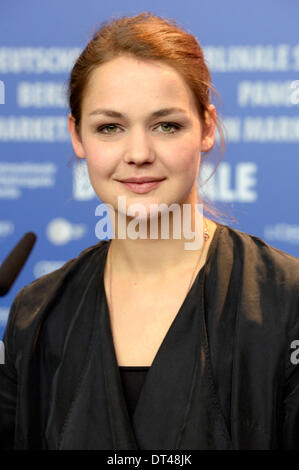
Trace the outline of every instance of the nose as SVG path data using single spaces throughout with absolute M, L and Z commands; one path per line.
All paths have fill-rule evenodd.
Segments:
M 131 134 L 128 138 L 126 144 L 127 146 L 125 150 L 124 157 L 124 161 L 127 163 L 134 163 L 137 165 L 141 165 L 145 163 L 151 163 L 155 158 L 155 153 L 153 149 L 149 138 L 146 134 L 146 132 L 140 129 L 132 130 Z

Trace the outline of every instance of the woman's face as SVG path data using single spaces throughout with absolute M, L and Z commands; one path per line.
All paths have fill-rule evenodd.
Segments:
M 69 128 L 75 153 L 81 158 L 86 158 L 91 183 L 100 200 L 112 205 L 117 212 L 119 196 L 126 196 L 126 211 L 131 203 L 141 203 L 149 215 L 150 204 L 179 204 L 197 202 L 196 185 L 201 156 L 201 151 L 206 151 L 214 145 L 215 135 L 215 125 L 210 121 L 211 125 L 205 139 L 202 138 L 202 128 L 191 92 L 175 69 L 162 63 L 141 61 L 131 57 L 121 56 L 95 69 L 92 74 L 81 106 L 81 140 L 75 131 L 73 118 L 69 115 Z M 137 177 L 153 177 L 153 179 L 164 179 L 157 186 L 147 192 L 139 193 L 134 192 L 120 181 Z M 167 108 L 180 108 L 182 111 L 171 111 L 158 115 L 153 115 L 158 111 Z M 215 114 L 215 107 L 211 105 L 211 111 Z

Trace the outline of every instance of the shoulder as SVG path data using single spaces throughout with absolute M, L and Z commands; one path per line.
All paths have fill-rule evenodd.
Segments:
M 270 245 L 261 238 L 225 225 L 220 224 L 218 243 L 220 250 L 217 262 L 224 269 L 220 269 L 233 274 L 234 284 L 244 311 L 254 305 L 262 309 L 264 317 L 279 323 L 282 321 L 287 329 L 291 329 L 299 320 L 299 259 Z M 225 268 L 229 263 L 229 269 Z
M 277 276 L 277 281 L 284 281 L 295 282 L 298 288 L 299 274 L 299 259 L 296 257 L 269 244 L 261 238 L 246 232 L 224 225 L 220 224 L 220 238 L 224 244 L 228 244 L 234 252 L 234 257 L 240 257 L 240 260 L 245 267 L 257 270 L 261 274 L 271 274 Z
M 49 289 L 51 290 L 52 287 L 57 287 L 60 281 L 64 280 L 69 274 L 74 273 L 79 269 L 84 269 L 84 266 L 87 264 L 95 257 L 101 256 L 104 252 L 103 248 L 105 247 L 106 241 L 100 241 L 100 242 L 87 248 L 80 252 L 78 256 L 73 258 L 69 260 L 62 266 L 60 268 L 38 278 L 25 286 L 18 294 L 22 294 L 23 299 L 33 294 L 37 294 L 44 291 L 49 293 Z
M 104 240 L 83 250 L 78 256 L 67 261 L 62 267 L 42 276 L 23 287 L 17 294 L 12 304 L 7 324 L 7 329 L 17 326 L 17 330 L 23 330 L 34 324 L 38 317 L 43 307 L 53 301 L 60 291 L 64 289 L 66 283 L 72 283 L 76 284 L 76 280 L 84 270 L 88 269 L 89 265 L 93 266 L 93 262 L 97 262 L 104 254 L 108 242 Z

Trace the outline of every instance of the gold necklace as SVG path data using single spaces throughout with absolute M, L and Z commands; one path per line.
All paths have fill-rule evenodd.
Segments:
M 187 293 L 188 293 L 192 284 L 193 278 L 195 274 L 197 266 L 198 266 L 201 260 L 203 255 L 205 242 L 210 238 L 209 232 L 207 227 L 206 220 L 204 221 L 205 225 L 203 237 L 203 243 L 198 260 L 197 261 L 194 269 L 192 273 L 191 279 L 188 288 Z M 112 266 L 111 259 L 112 249 L 110 245 L 109 269 L 109 294 L 110 310 L 110 314 L 112 318 Z

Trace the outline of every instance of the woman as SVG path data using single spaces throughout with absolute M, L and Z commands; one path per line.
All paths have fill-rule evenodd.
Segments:
M 221 131 L 215 108 L 210 102 L 211 79 L 198 41 L 174 23 L 147 13 L 103 23 L 75 63 L 69 81 L 70 116 L 67 124 L 77 158 L 86 159 L 91 183 L 96 193 L 116 217 L 113 221 L 114 237 L 88 248 L 61 268 L 33 282 L 18 293 L 12 306 L 5 333 L 6 363 L 0 370 L 1 444 L 3 448 L 82 449 L 256 449 L 299 448 L 299 368 L 291 357 L 291 343 L 299 337 L 298 286 L 298 259 L 268 245 L 261 239 L 199 216 L 197 202 L 203 203 L 196 186 L 201 161 L 215 145 L 215 127 Z M 143 238 L 119 235 L 120 221 L 124 222 L 125 234 L 133 234 L 132 223 L 142 226 Z M 190 249 L 186 248 L 189 238 L 186 226 L 200 243 Z M 159 231 L 158 237 L 151 236 L 150 224 L 155 218 Z M 169 213 L 169 235 L 165 238 L 160 234 Z M 167 208 L 183 209 L 177 219 Z M 161 212 L 151 212 L 154 204 L 164 204 Z M 132 209 L 137 207 L 140 211 L 136 219 Z

